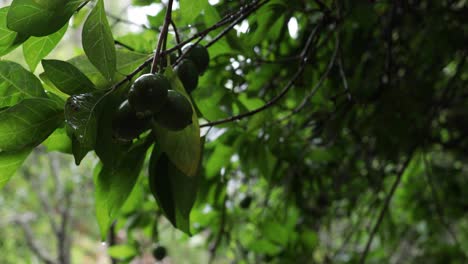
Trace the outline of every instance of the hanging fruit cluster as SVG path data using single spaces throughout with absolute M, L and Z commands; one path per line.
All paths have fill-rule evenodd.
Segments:
M 133 82 L 127 96 L 127 99 L 122 102 L 118 108 L 112 121 L 114 136 L 118 140 L 126 142 L 132 140 L 151 127 L 152 123 L 156 123 L 160 126 L 172 131 L 179 131 L 192 124 L 193 109 L 189 99 L 182 94 L 172 88 L 168 79 L 161 73 L 148 73 L 142 75 Z M 199 44 L 188 44 L 182 48 L 183 57 L 174 69 L 177 75 L 184 87 L 187 93 L 191 93 L 198 85 L 198 77 L 206 71 L 209 63 L 209 54 L 206 48 Z M 160 65 L 162 66 L 167 63 L 167 59 L 163 58 Z M 170 56 L 171 62 L 176 61 L 178 57 Z

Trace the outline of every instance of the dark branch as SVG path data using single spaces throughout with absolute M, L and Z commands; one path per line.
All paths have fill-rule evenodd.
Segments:
M 279 94 L 269 101 L 264 105 L 258 108 L 248 112 L 220 120 L 203 124 L 199 127 L 208 127 L 217 125 L 231 122 L 245 118 L 256 114 L 263 111 L 276 104 L 279 100 L 283 98 L 291 88 L 299 77 L 303 72 L 308 61 L 308 54 L 311 48 L 313 41 L 322 25 L 320 22 L 313 31 L 310 35 L 303 50 L 302 51 L 300 57 L 302 58 L 300 62 L 299 68 L 293 76 Z
M 169 0 L 165 16 L 163 27 L 160 33 L 157 46 L 156 51 L 153 58 L 151 70 L 151 73 L 155 73 L 158 69 L 158 63 L 161 55 L 161 51 L 163 46 L 163 44 L 167 38 L 168 28 L 171 22 L 171 17 L 173 0 Z
M 381 224 L 388 209 L 393 196 L 401 181 L 403 175 L 413 155 L 413 150 L 409 152 L 409 153 L 407 158 L 398 172 L 397 177 L 385 199 L 384 204 L 380 212 L 377 220 L 374 226 L 371 231 L 370 235 L 360 259 L 359 263 L 365 263 L 365 261 L 374 238 Z
M 46 250 L 41 247 L 38 243 L 35 238 L 32 230 L 31 229 L 29 221 L 26 219 L 17 218 L 16 220 L 15 218 L 15 223 L 19 225 L 22 229 L 25 235 L 27 245 L 36 256 L 42 261 L 47 264 L 54 264 L 56 263 L 52 257 L 48 254 Z
M 207 263 L 211 263 L 213 262 L 216 255 L 216 252 L 220 244 L 225 231 L 226 215 L 227 206 L 226 205 L 228 196 L 226 193 L 223 202 L 220 223 L 220 227 L 216 238 L 213 244 L 210 248 L 210 253 L 209 262 Z

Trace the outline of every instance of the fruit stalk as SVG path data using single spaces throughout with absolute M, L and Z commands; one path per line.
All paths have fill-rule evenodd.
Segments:
M 168 32 L 168 28 L 171 21 L 171 16 L 172 10 L 173 0 L 169 0 L 168 2 L 167 9 L 164 22 L 163 27 L 160 33 L 157 45 L 156 51 L 154 55 L 151 69 L 151 73 L 155 73 L 157 71 L 158 67 L 158 62 L 160 57 L 163 44 L 163 43 L 167 36 Z

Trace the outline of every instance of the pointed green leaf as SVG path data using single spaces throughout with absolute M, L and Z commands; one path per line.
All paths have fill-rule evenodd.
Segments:
M 19 33 L 30 36 L 44 36 L 49 35 L 59 30 L 65 25 L 83 0 L 33 0 L 14 0 L 11 5 L 7 17 L 7 24 L 8 28 Z
M 0 189 L 2 189 L 28 156 L 32 150 L 32 148 L 28 148 L 15 152 L 1 152 L 0 155 Z
M 193 109 L 192 123 L 193 124 L 180 131 L 170 131 L 156 124 L 154 130 L 160 142 L 160 147 L 162 152 L 165 152 L 171 161 L 181 172 L 190 177 L 194 176 L 197 174 L 200 161 L 201 145 L 199 124 L 195 109 Z M 173 70 L 168 67 L 165 73 L 171 84 L 172 88 L 185 96 L 190 100 L 190 98 L 185 91 L 182 84 Z
M 45 72 L 44 76 L 49 80 L 62 92 L 66 94 L 71 95 L 90 92 L 96 89 L 93 83 L 77 68 L 73 65 L 67 62 L 58 60 L 42 60 L 42 64 Z
M 47 138 L 63 121 L 63 110 L 55 101 L 44 98 L 30 98 L 22 101 L 18 104 L 0 112 L 0 151 L 16 151 L 28 147 L 35 147 Z
M 96 214 L 101 233 L 101 238 L 104 240 L 107 234 L 109 228 L 113 221 L 117 216 L 121 208 L 124 204 L 131 192 L 137 180 L 143 164 L 149 145 L 144 142 L 139 142 L 139 144 L 131 148 L 123 157 L 117 166 L 113 167 L 109 167 L 103 166 L 99 173 L 95 178 L 95 188 Z
M 16 63 L 8 61 L 0 61 L 0 107 L 10 106 L 25 98 L 36 97 L 46 97 L 44 90 L 40 81 L 37 77 L 30 72 L 25 69 L 20 65 Z
M 34 72 L 40 60 L 47 56 L 55 47 L 59 42 L 62 38 L 67 30 L 68 24 L 66 25 L 56 32 L 50 35 L 42 37 L 30 37 L 23 45 L 23 55 L 31 71 Z
M 117 58 L 117 71 L 114 76 L 114 80 L 119 80 L 125 78 L 125 75 L 129 74 L 150 57 L 148 54 L 144 54 L 123 50 L 117 50 L 116 54 Z M 85 55 L 75 57 L 68 61 L 75 66 L 87 76 L 99 89 L 107 88 L 113 83 L 110 81 L 105 79 L 96 68 L 93 66 Z
M 207 2 L 206 0 L 197 1 L 189 0 L 180 0 L 180 4 L 181 16 L 183 20 L 189 23 L 190 23 L 194 22 L 195 18 L 201 14 Z
M 65 121 L 73 135 L 72 138 L 73 152 L 75 156 L 75 161 L 78 165 L 88 151 L 94 148 L 96 141 L 98 118 L 101 108 L 101 102 L 106 95 L 101 92 L 96 92 L 92 93 L 89 93 L 74 95 L 69 98 L 65 105 Z
M 229 164 L 231 157 L 235 152 L 235 149 L 220 143 L 215 145 L 217 146 L 216 147 L 214 151 L 210 156 L 206 164 L 206 177 L 208 178 L 212 178 L 220 173 L 221 169 L 228 164 Z
M 1 8 L 0 9 L 0 56 L 2 56 L 8 53 L 13 50 L 26 40 L 28 37 L 24 35 L 18 34 L 17 32 L 10 30 L 7 26 L 7 15 L 9 8 L 9 6 Z
M 103 0 L 98 0 L 95 6 L 84 23 L 82 34 L 82 42 L 85 53 L 91 62 L 107 80 L 112 80 L 116 71 L 116 54 L 113 36 L 106 16 Z
M 117 259 L 123 260 L 127 260 L 132 258 L 138 255 L 138 250 L 133 246 L 126 244 L 122 244 L 120 245 L 116 245 L 109 247 L 108 252 L 109 256 L 110 256 Z
M 149 184 L 152 193 L 168 220 L 177 228 L 190 235 L 190 226 L 189 215 L 196 198 L 197 186 L 198 181 L 197 177 L 190 177 L 186 175 L 173 164 L 166 153 L 162 152 L 160 148 L 156 145 L 151 156 L 149 168 Z

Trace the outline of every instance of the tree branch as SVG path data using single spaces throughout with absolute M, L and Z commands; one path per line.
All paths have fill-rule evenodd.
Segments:
M 414 149 L 409 152 L 409 153 L 407 158 L 403 164 L 397 175 L 397 177 L 385 199 L 384 204 L 380 212 L 377 220 L 374 226 L 371 231 L 370 235 L 360 259 L 359 263 L 365 263 L 365 261 L 374 238 L 380 226 L 389 207 L 392 198 L 401 181 L 403 175 L 408 165 L 412 158 Z
M 58 233 L 58 227 L 55 219 L 54 218 L 55 213 L 54 212 L 48 198 L 46 193 L 44 192 L 45 190 L 43 182 L 44 181 L 45 173 L 43 172 L 38 176 L 40 177 L 36 177 L 36 175 L 32 175 L 31 171 L 29 169 L 25 168 L 24 167 L 23 172 L 26 177 L 30 179 L 31 187 L 35 191 L 41 205 L 46 213 L 49 220 L 50 225 L 55 235 L 56 234 Z M 37 159 L 37 162 L 39 162 L 39 159 Z
M 332 55 L 329 63 L 325 71 L 321 76 L 318 82 L 317 83 L 312 89 L 309 94 L 307 94 L 301 102 L 288 116 L 284 117 L 281 121 L 285 120 L 289 118 L 293 115 L 296 114 L 302 110 L 306 106 L 309 101 L 315 94 L 322 85 L 327 78 L 332 69 L 335 64 L 337 57 L 338 52 L 340 45 L 340 40 L 338 36 L 336 39 L 336 43 L 334 51 Z
M 48 264 L 56 264 L 56 262 L 47 252 L 47 251 L 42 248 L 35 239 L 33 233 L 29 224 L 29 219 L 24 219 L 18 218 L 13 221 L 21 227 L 25 235 L 27 245 L 36 256 L 45 263 Z
M 210 255 L 208 264 L 213 262 L 216 255 L 216 252 L 220 244 L 225 231 L 224 232 L 225 227 L 226 217 L 226 212 L 227 208 L 226 205 L 228 196 L 226 193 L 223 201 L 223 205 L 221 214 L 220 227 L 216 238 L 213 244 L 210 248 Z
M 151 69 L 151 73 L 155 73 L 158 69 L 158 65 L 159 59 L 161 55 L 161 51 L 163 46 L 163 44 L 167 38 L 168 28 L 171 22 L 171 16 L 172 10 L 173 0 L 169 0 L 168 3 L 164 22 L 163 27 L 160 33 L 157 45 L 156 51 L 153 58 Z
M 180 44 L 181 40 L 177 27 L 174 21 L 171 18 L 171 25 L 174 31 L 175 36 L 177 45 Z M 179 56 L 182 55 L 182 51 L 180 47 L 178 50 Z
M 202 31 L 195 34 L 186 40 L 181 42 L 173 47 L 166 50 L 162 51 L 160 56 L 164 56 L 182 48 L 183 46 L 197 38 L 201 38 L 205 37 L 208 33 L 217 29 L 229 23 L 235 19 L 237 15 L 241 15 L 243 11 L 248 10 L 252 7 L 255 11 L 260 7 L 250 4 L 248 4 L 240 8 L 242 10 L 233 15 L 228 15 L 223 18 L 219 21 L 213 25 Z M 151 57 L 144 62 L 139 66 L 132 72 L 124 77 L 121 81 L 113 85 L 103 97 L 112 92 L 116 90 L 116 89 L 132 79 L 133 77 L 141 71 L 154 60 L 154 57 Z M 270 0 L 266 0 L 265 3 Z M 232 29 L 234 25 L 230 28 Z
M 322 20 L 316 27 L 311 34 L 310 34 L 305 46 L 302 51 L 300 56 L 301 58 L 299 68 L 293 76 L 279 94 L 262 106 L 258 108 L 248 112 L 227 118 L 212 122 L 206 123 L 199 126 L 201 127 L 208 127 L 217 125 L 231 122 L 242 119 L 263 111 L 274 105 L 281 99 L 284 97 L 294 84 L 298 78 L 303 72 L 308 61 L 308 54 L 311 48 L 313 41 L 322 25 Z
M 433 183 L 432 166 L 429 162 L 425 153 L 421 155 L 423 155 L 423 159 L 426 178 L 428 185 L 429 185 L 434 202 L 436 209 L 437 214 L 441 223 L 448 232 L 455 244 L 459 249 L 461 249 L 460 244 L 457 237 L 455 233 L 445 219 L 444 214 L 443 208 L 438 197 L 434 182 Z M 460 251 L 463 252 L 463 250 Z
M 89 3 L 91 1 L 86 1 L 82 3 L 81 3 L 75 11 L 75 13 L 77 13 Z

